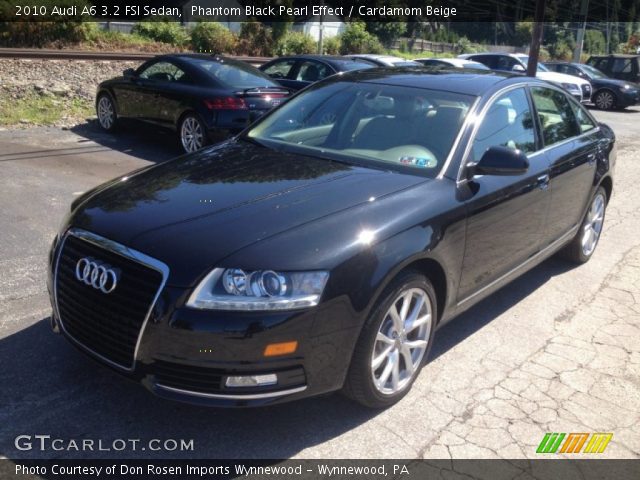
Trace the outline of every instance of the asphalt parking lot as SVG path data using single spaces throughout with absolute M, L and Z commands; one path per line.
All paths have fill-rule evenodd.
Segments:
M 10 458 L 123 457 L 122 452 L 20 451 L 14 445 L 15 436 L 40 434 L 63 439 L 194 439 L 194 451 L 153 452 L 148 450 L 125 453 L 125 458 L 497 458 L 537 458 L 535 450 L 546 432 L 613 432 L 611 443 L 599 458 L 639 458 L 640 452 L 640 198 L 637 188 L 640 175 L 640 107 L 621 112 L 594 112 L 597 118 L 610 124 L 618 135 L 619 152 L 613 194 L 598 251 L 589 263 L 578 268 L 552 258 L 486 300 L 438 332 L 430 362 L 405 400 L 383 412 L 368 411 L 337 395 L 263 409 L 229 411 L 195 407 L 162 400 L 90 360 L 50 331 L 45 279 L 46 253 L 61 220 L 74 196 L 101 182 L 153 161 L 163 161 L 179 153 L 173 137 L 148 129 L 140 137 L 129 132 L 112 138 L 89 125 L 68 131 L 44 128 L 0 131 L 0 394 L 0 456 Z

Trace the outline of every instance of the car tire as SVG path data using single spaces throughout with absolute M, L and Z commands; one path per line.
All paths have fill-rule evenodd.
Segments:
M 207 133 L 204 123 L 196 113 L 186 113 L 181 119 L 178 125 L 178 139 L 179 145 L 185 153 L 192 153 L 206 146 L 208 142 Z
M 561 252 L 562 256 L 566 259 L 575 263 L 580 264 L 586 263 L 593 255 L 602 232 L 605 218 L 607 202 L 607 193 L 603 187 L 599 187 L 590 201 L 589 207 L 584 217 L 579 230 L 573 239 Z
M 343 394 L 364 406 L 377 409 L 388 407 L 396 403 L 406 395 L 418 376 L 432 346 L 437 316 L 437 304 L 435 290 L 427 278 L 418 272 L 408 269 L 395 278 L 381 295 L 365 324 L 356 345 L 343 390 Z M 407 309 L 403 308 L 408 298 Z M 394 320 L 393 310 L 397 313 Z M 414 325 L 415 319 L 420 321 Z
M 609 90 L 604 89 L 597 92 L 592 98 L 592 100 L 596 107 L 601 110 L 614 110 L 616 107 L 616 98 L 614 93 Z
M 110 94 L 104 92 L 99 94 L 96 100 L 96 112 L 99 124 L 102 129 L 108 132 L 112 132 L 118 128 L 118 117 L 114 101 Z

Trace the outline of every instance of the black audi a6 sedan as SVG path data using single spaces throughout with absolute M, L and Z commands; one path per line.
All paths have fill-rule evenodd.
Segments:
M 244 129 L 249 123 L 280 103 L 289 95 L 289 91 L 249 64 L 224 57 L 199 54 L 173 54 L 155 57 L 142 65 L 136 70 L 128 69 L 123 72 L 123 76 L 102 82 L 98 87 L 96 99 L 96 111 L 99 124 L 105 131 L 112 131 L 118 124 L 119 119 L 131 119 L 150 123 L 171 129 L 177 132 L 180 145 L 185 152 L 193 152 L 203 147 L 211 140 L 221 140 Z
M 232 139 L 181 158 L 133 172 L 97 187 L 75 200 L 51 249 L 49 283 L 53 308 L 53 328 L 90 356 L 140 381 L 160 397 L 212 405 L 243 406 L 281 402 L 342 389 L 350 397 L 371 408 L 392 405 L 408 392 L 425 362 L 437 328 L 557 251 L 579 264 L 588 261 L 596 249 L 612 188 L 612 172 L 616 156 L 614 135 L 566 92 L 544 81 L 494 72 L 408 69 L 373 69 L 332 77 L 296 95 Z

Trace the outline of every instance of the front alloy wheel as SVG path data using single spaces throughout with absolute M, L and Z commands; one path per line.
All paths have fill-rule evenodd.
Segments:
M 357 342 L 342 393 L 361 404 L 373 408 L 384 408 L 394 404 L 407 394 L 420 372 L 433 340 L 435 320 L 437 316 L 435 291 L 427 278 L 419 272 L 409 270 L 402 273 L 385 289 L 364 326 Z
M 412 288 L 401 293 L 390 306 L 379 328 L 374 345 L 371 361 L 371 371 L 374 384 L 378 391 L 385 395 L 394 395 L 406 388 L 420 366 L 427 347 L 431 328 L 431 310 L 430 301 L 426 292 L 419 288 Z
M 109 95 L 103 94 L 99 97 L 96 108 L 98 120 L 100 125 L 104 130 L 109 131 L 113 130 L 115 126 L 117 117 L 114 104 Z
M 183 118 L 179 130 L 181 146 L 185 152 L 190 153 L 194 152 L 202 148 L 206 142 L 205 129 L 201 121 L 194 114 L 189 114 Z
M 594 101 L 596 107 L 602 110 L 610 110 L 614 108 L 615 104 L 615 98 L 612 92 L 605 90 L 600 92 L 595 96 Z

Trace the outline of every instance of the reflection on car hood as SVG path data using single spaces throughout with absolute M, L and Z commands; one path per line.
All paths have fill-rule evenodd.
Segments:
M 191 285 L 193 272 L 210 266 L 245 246 L 325 216 L 368 202 L 371 197 L 377 198 L 426 181 L 423 177 L 377 170 L 294 154 L 279 152 L 251 144 L 230 142 L 192 155 L 178 158 L 117 181 L 80 203 L 74 212 L 71 224 L 131 247 L 166 262 L 172 261 L 170 283 L 176 285 Z

